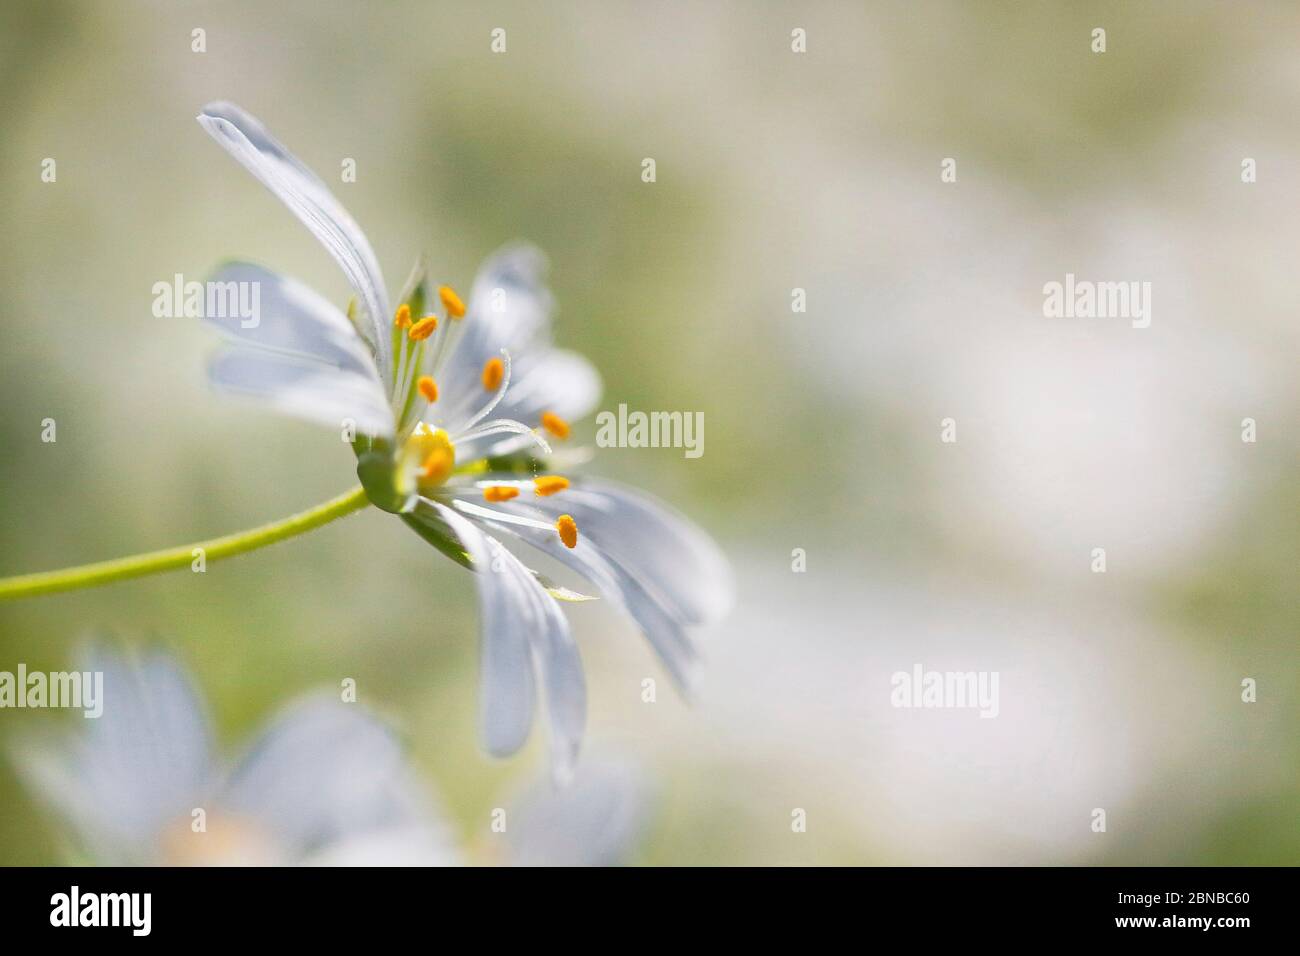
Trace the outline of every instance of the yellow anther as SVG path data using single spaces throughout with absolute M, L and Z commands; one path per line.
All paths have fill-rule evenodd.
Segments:
M 406 329 L 412 325 L 410 306 L 404 303 L 397 309 L 394 324 L 397 328 Z
M 517 497 L 519 493 L 519 489 L 512 486 L 506 486 L 499 485 L 485 487 L 483 491 L 485 500 L 492 502 L 503 502 Z
M 548 475 L 534 477 L 535 491 L 538 496 L 550 496 L 566 489 L 570 486 L 569 480 L 562 476 Z
M 571 430 L 570 426 L 564 419 L 552 412 L 548 411 L 542 413 L 540 420 L 543 428 L 554 437 L 561 440 L 569 437 Z
M 430 403 L 436 402 L 438 398 L 438 389 L 435 381 L 431 376 L 423 375 L 417 381 L 417 388 L 420 394 Z
M 456 292 L 450 287 L 445 285 L 439 287 L 438 292 L 441 301 L 448 314 L 454 318 L 459 319 L 465 315 L 466 307 Z
M 408 334 L 409 338 L 414 341 L 421 341 L 429 338 L 436 329 L 438 324 L 438 319 L 434 316 L 430 315 L 423 318 L 410 327 Z
M 576 547 L 578 536 L 578 530 L 574 519 L 568 514 L 560 515 L 556 522 L 556 527 L 560 538 L 566 547 L 572 549 Z
M 499 388 L 504 376 L 504 363 L 499 357 L 492 357 L 484 365 L 482 371 L 482 383 L 485 390 L 491 392 Z

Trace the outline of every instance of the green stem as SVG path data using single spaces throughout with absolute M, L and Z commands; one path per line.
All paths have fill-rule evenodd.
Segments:
M 363 508 L 369 503 L 364 489 L 359 486 L 344 494 L 313 508 L 249 530 L 188 545 L 53 571 L 0 578 L 0 601 L 90 587 L 191 566 L 196 557 L 195 550 L 202 549 L 205 563 L 249 552 L 310 531 Z

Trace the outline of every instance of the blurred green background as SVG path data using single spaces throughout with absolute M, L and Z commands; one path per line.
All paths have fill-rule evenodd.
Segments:
M 193 116 L 213 98 L 241 103 L 320 173 L 367 232 L 393 288 L 423 251 L 436 279 L 467 290 L 481 257 L 517 237 L 536 241 L 551 258 L 559 343 L 589 354 L 606 379 L 602 407 L 705 412 L 705 455 L 693 461 L 669 449 L 600 450 L 590 470 L 634 482 L 675 503 L 716 535 L 736 564 L 740 601 L 729 621 L 701 636 L 708 662 L 697 704 L 683 705 L 632 628 L 601 606 L 569 609 L 589 669 L 591 742 L 636 756 L 661 783 L 659 815 L 636 860 L 647 863 L 1049 863 L 1294 864 L 1300 861 L 1296 640 L 1300 544 L 1294 271 L 1300 165 L 1300 11 L 1282 4 L 1052 3 L 108 3 L 11 0 L 0 7 L 0 323 L 0 575 L 59 567 L 231 532 L 314 504 L 352 484 L 352 457 L 333 435 L 214 398 L 202 372 L 214 341 L 194 320 L 153 318 L 151 285 L 239 255 L 296 276 L 344 303 L 345 282 L 312 238 L 202 133 Z M 0 606 L 0 669 L 63 669 L 94 628 L 167 641 L 191 663 L 225 741 L 233 745 L 297 692 L 356 677 L 361 700 L 396 722 L 464 840 L 483 841 L 498 793 L 542 767 L 540 734 L 520 758 L 495 763 L 475 747 L 477 615 L 468 576 L 374 511 L 198 575 L 186 573 Z M 889 707 L 889 674 L 913 667 L 1001 673 L 1001 718 Z M 1042 317 L 1042 285 L 1065 276 L 1153 282 L 1153 326 Z M 0 863 L 58 862 L 59 828 L 0 763 Z M 0 745 L 70 715 L 0 712 Z M 1107 574 L 1089 571 L 1092 547 L 1107 548 Z M 1108 833 L 1090 832 L 1092 808 L 1107 808 Z M 1258 680 L 1258 703 L 1240 702 L 1242 678 Z M 1257 159 L 1259 182 L 1241 183 L 1242 158 Z M 1259 442 L 1240 441 L 1242 418 L 1258 420 Z M 957 444 L 938 441 L 944 417 L 957 420 Z M 645 676 L 661 683 L 656 704 L 640 700 Z M 58 421 L 58 443 L 39 441 L 44 417 Z M 939 182 L 944 157 L 957 159 L 957 183 Z M 791 833 L 791 809 L 808 811 L 808 832 Z M 338 182 L 342 159 L 356 159 L 357 182 Z M 489 51 L 494 27 L 507 29 L 507 53 Z M 640 181 L 642 158 L 657 160 L 657 183 Z M 793 288 L 807 290 L 808 312 L 791 313 Z M 792 549 L 806 549 L 807 573 L 791 573 Z M 793 28 L 807 30 L 807 53 L 790 51 Z M 57 160 L 57 183 L 40 181 L 43 158 Z M 1107 29 L 1107 53 L 1089 49 L 1096 26 Z M 207 52 L 191 52 L 192 29 L 206 30 Z

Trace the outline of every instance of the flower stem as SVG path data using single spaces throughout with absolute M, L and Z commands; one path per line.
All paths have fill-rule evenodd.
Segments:
M 359 486 L 346 493 L 310 509 L 264 525 L 233 534 L 178 547 L 52 571 L 0 578 L 0 601 L 63 591 L 86 588 L 191 566 L 198 556 L 195 549 L 202 549 L 204 561 L 209 562 L 249 552 L 310 531 L 363 508 L 369 503 L 364 489 Z

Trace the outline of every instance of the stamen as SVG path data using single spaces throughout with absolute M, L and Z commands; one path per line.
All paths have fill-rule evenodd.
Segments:
M 412 326 L 408 333 L 409 338 L 414 341 L 421 341 L 429 338 L 438 327 L 438 321 L 436 316 L 429 315 L 421 319 Z
M 540 420 L 542 427 L 553 436 L 558 439 L 567 439 L 571 432 L 570 424 L 553 412 L 546 411 L 542 413 Z
M 463 302 L 457 294 L 451 287 L 445 285 L 439 287 L 438 291 L 441 302 L 449 315 L 456 319 L 462 318 L 466 312 L 466 308 Z
M 563 513 L 556 521 L 556 528 L 560 538 L 567 548 L 572 549 L 576 547 L 578 536 L 578 532 L 576 524 L 572 516 Z
M 409 305 L 404 303 L 397 309 L 394 324 L 397 328 L 405 329 L 410 327 L 412 323 Z
M 490 392 L 496 390 L 500 385 L 504 375 L 504 365 L 501 359 L 496 356 L 487 360 L 483 367 L 482 374 L 482 383 L 485 390 Z
M 484 488 L 484 497 L 486 501 L 497 503 L 507 501 L 518 496 L 519 492 L 518 488 L 510 486 L 489 486 Z
M 417 380 L 417 388 L 420 394 L 430 403 L 436 402 L 438 398 L 438 388 L 432 376 L 424 375 Z
M 497 385 L 495 392 L 482 407 L 459 428 L 462 433 L 471 430 L 492 413 L 504 397 L 510 383 L 512 364 L 508 351 L 502 348 L 501 353 L 503 373 Z M 455 412 L 465 405 L 464 399 L 473 396 L 462 395 L 460 403 L 455 406 Z M 450 411 L 448 417 L 453 417 Z
M 519 422 L 507 419 L 495 419 L 456 434 L 456 442 L 466 442 L 488 436 L 505 433 L 521 436 L 535 444 L 543 454 L 549 455 L 553 452 L 550 446 L 537 431 Z M 487 450 L 489 453 L 495 448 L 495 444 Z
M 538 496 L 550 496 L 567 489 L 570 485 L 569 480 L 563 476 L 553 475 L 534 477 L 535 491 Z

